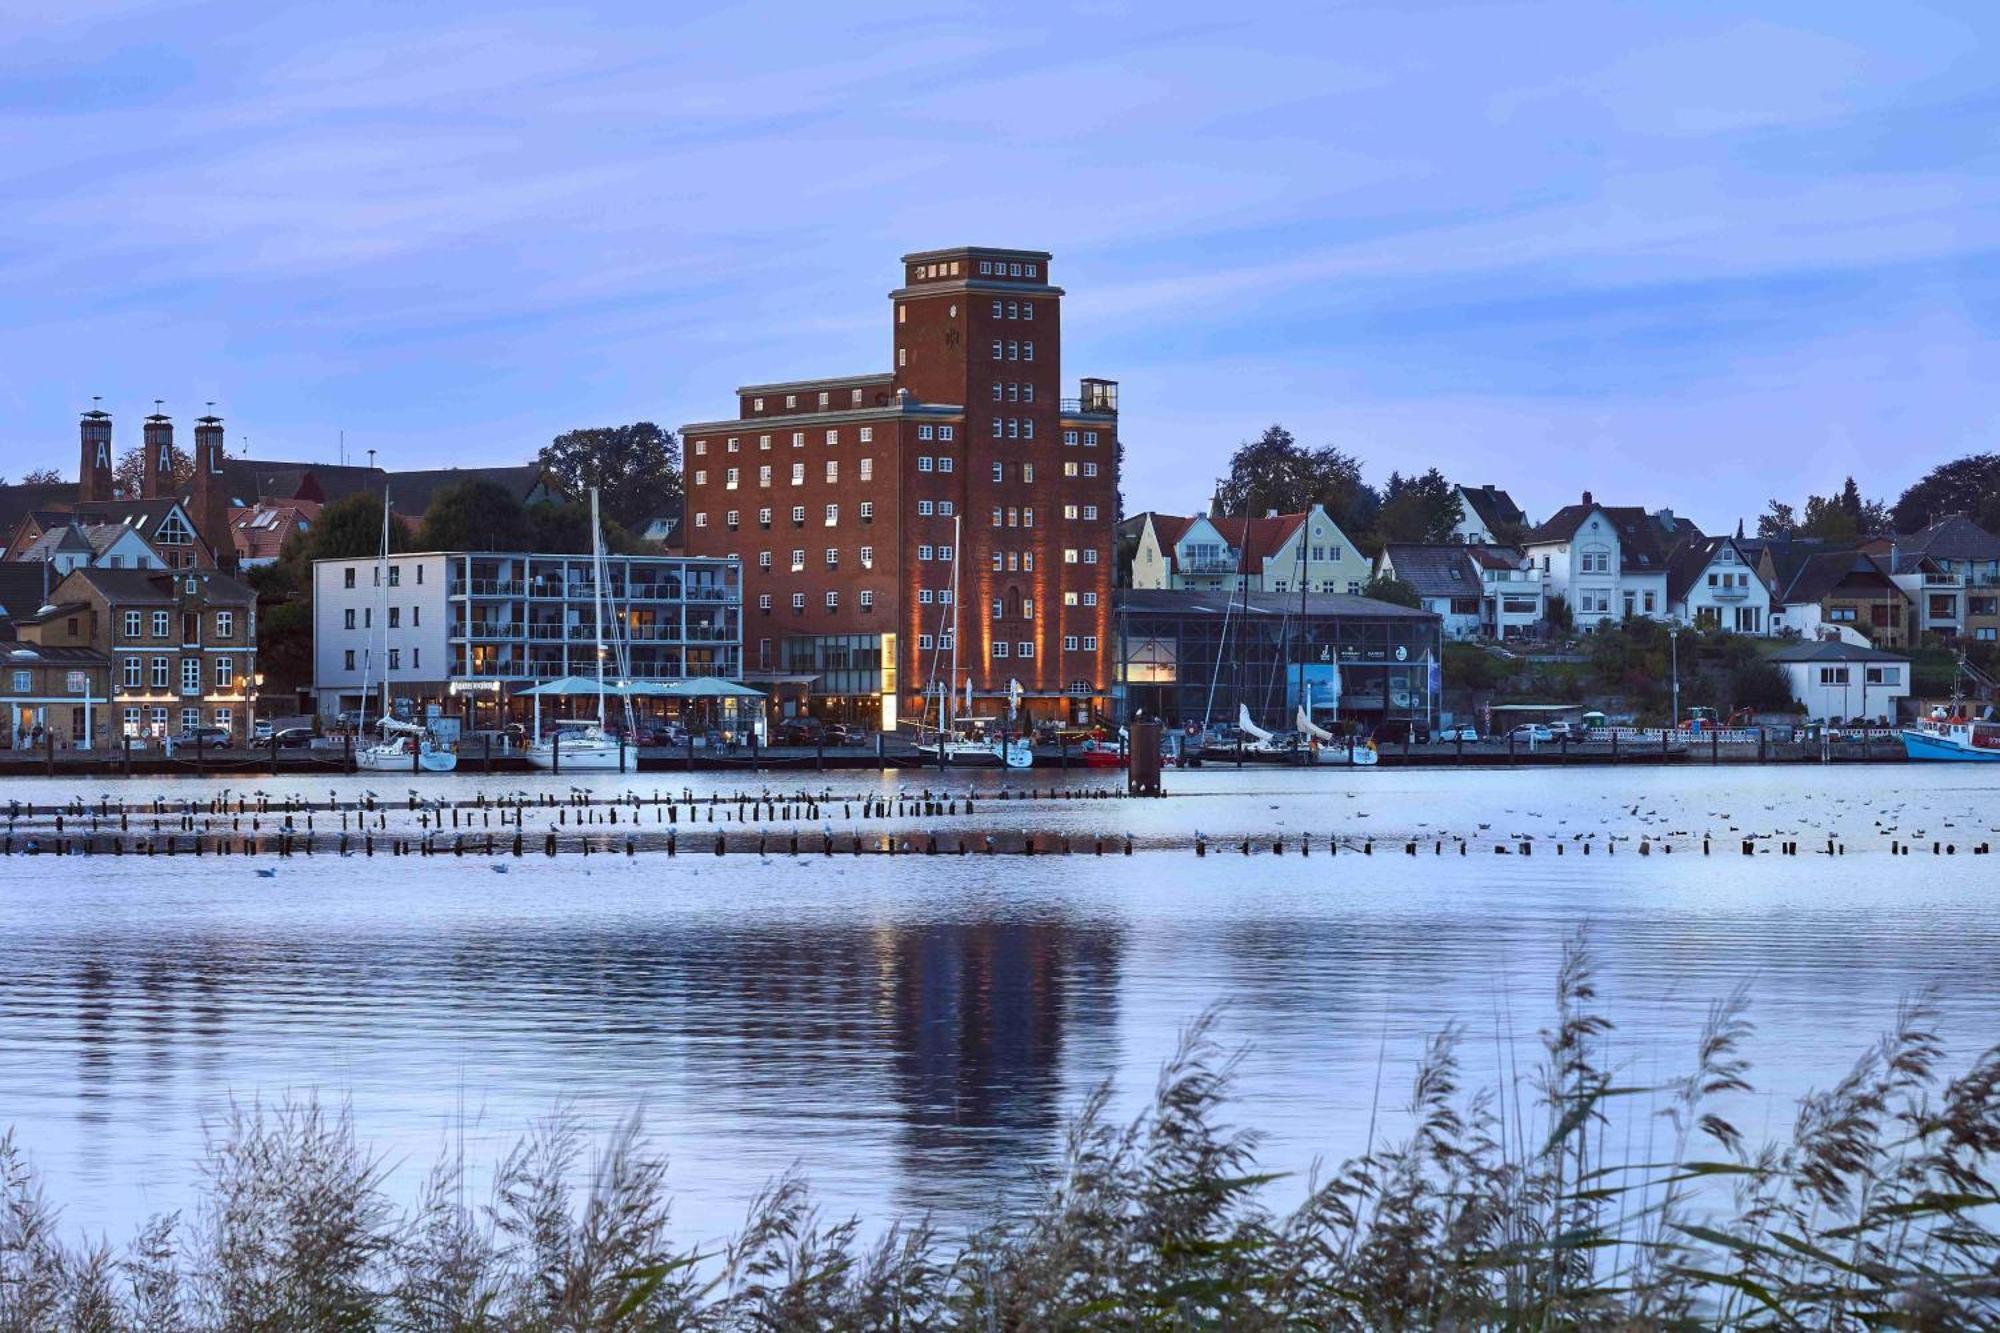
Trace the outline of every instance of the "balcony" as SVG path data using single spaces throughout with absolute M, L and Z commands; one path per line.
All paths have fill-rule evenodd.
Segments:
M 1926 588 L 1961 588 L 1965 586 L 1965 579 L 1954 573 L 1933 573 L 1927 572 L 1922 575 L 1922 585 Z
M 1183 559 L 1179 563 L 1180 572 L 1187 575 L 1226 575 L 1240 573 L 1240 562 L 1236 557 L 1224 558 Z
M 1738 586 L 1723 587 L 1719 586 L 1707 589 L 1709 597 L 1716 601 L 1723 602 L 1743 602 L 1750 596 L 1750 588 Z

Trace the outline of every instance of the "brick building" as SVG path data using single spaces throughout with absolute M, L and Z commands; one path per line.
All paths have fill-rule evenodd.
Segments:
M 686 503 L 681 532 L 688 554 L 740 557 L 744 573 L 744 652 L 747 677 L 805 685 L 813 713 L 893 726 L 920 716 L 935 685 L 952 683 L 952 615 L 956 609 L 959 698 L 969 676 L 978 714 L 1001 715 L 1011 683 L 1019 681 L 1028 717 L 1079 720 L 1110 709 L 1117 455 L 1116 382 L 1084 378 L 1074 399 L 1061 396 L 1061 289 L 1051 284 L 1046 252 L 966 247 L 905 255 L 902 285 L 891 292 L 891 372 L 738 388 L 738 418 L 683 426 Z

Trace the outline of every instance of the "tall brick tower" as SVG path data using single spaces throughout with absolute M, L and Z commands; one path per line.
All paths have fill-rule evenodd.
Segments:
M 229 503 L 224 472 L 224 427 L 220 417 L 209 415 L 196 419 L 194 469 L 192 485 L 191 516 L 202 539 L 209 545 L 219 568 L 233 572 L 236 566 L 236 553 L 229 518 Z
M 157 411 L 145 419 L 143 433 L 142 466 L 142 498 L 153 499 L 174 494 L 173 457 L 173 426 L 170 418 Z
M 114 472 L 112 457 L 112 420 L 109 414 L 97 409 L 93 409 L 83 415 L 80 428 L 80 460 L 77 498 L 79 505 L 113 500 Z

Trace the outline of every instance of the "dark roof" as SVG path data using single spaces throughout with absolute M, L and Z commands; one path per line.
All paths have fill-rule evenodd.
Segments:
M 1127 589 L 1119 591 L 1119 613 L 1295 617 L 1301 615 L 1301 601 L 1307 618 L 1421 619 L 1436 622 L 1436 613 L 1349 594 L 1327 593 L 1308 594 L 1248 592 Z
M 1683 601 L 1724 546 L 1734 546 L 1742 562 L 1742 567 L 1756 579 L 1760 591 L 1769 592 L 1756 568 L 1754 553 L 1749 542 L 1731 537 L 1701 537 L 1683 542 L 1674 548 L 1669 557 L 1668 570 L 1668 603 Z
M 163 571 L 85 566 L 73 571 L 63 582 L 78 578 L 89 582 L 106 600 L 115 604 L 172 602 L 178 598 L 177 585 L 179 580 L 192 577 L 202 581 L 207 596 L 211 601 L 255 603 L 256 595 L 248 585 L 230 576 L 211 570 Z
M 1639 507 L 1598 505 L 1587 491 L 1581 503 L 1564 506 L 1524 537 L 1524 544 L 1569 542 L 1593 512 L 1601 512 L 1613 524 L 1621 545 L 1621 571 L 1627 573 L 1665 573 L 1672 551 L 1684 542 L 1699 539 L 1702 535 L 1696 524 L 1665 509 L 1652 514 Z
M 1901 598 L 1906 595 L 1889 581 L 1886 568 L 1872 556 L 1852 548 L 1844 550 L 1822 551 L 1810 555 L 1796 566 L 1796 570 L 1787 581 L 1781 582 L 1778 600 L 1785 604 L 1804 604 L 1820 602 L 1850 577 L 1856 575 L 1872 575 L 1881 579 L 1886 589 Z
M 48 561 L 0 561 L 0 620 L 30 615 L 46 602 L 59 578 Z
M 388 487 L 397 513 L 407 516 L 422 515 L 440 490 L 470 480 L 486 480 L 500 485 L 525 500 L 546 478 L 540 463 L 486 467 L 429 469 L 393 472 L 377 467 L 280 460 L 225 459 L 225 482 L 232 506 L 245 509 L 264 499 L 280 500 L 305 499 L 329 504 L 359 493 L 379 495 Z
M 29 513 L 52 508 L 66 509 L 74 503 L 78 485 L 72 482 L 43 484 L 0 484 L 0 527 L 10 534 Z
M 1963 515 L 1954 515 L 1941 519 L 1916 533 L 1896 538 L 1895 548 L 1900 556 L 1928 556 L 1935 559 L 1961 561 L 1985 561 L 2000 560 L 2000 540 Z
M 88 609 L 88 603 L 73 600 L 39 606 L 31 612 L 15 616 L 16 622 L 38 622 L 52 620 L 62 616 L 74 614 Z
M 1502 525 L 1526 525 L 1526 515 L 1512 500 L 1508 493 L 1489 484 L 1477 487 L 1463 486 L 1459 487 L 1482 526 L 1489 532 Z
M 1772 655 L 1770 660 L 1781 663 L 1807 663 L 1833 661 L 1885 661 L 1906 662 L 1908 658 L 1870 646 L 1855 645 L 1839 640 L 1805 640 L 1787 647 Z
M 21 665 L 33 660 L 57 666 L 87 666 L 108 667 L 111 663 L 108 655 L 96 649 L 79 645 L 44 645 L 17 642 L 5 652 L 5 658 L 13 665 Z
M 1478 595 L 1481 588 L 1481 577 L 1467 546 L 1460 544 L 1391 543 L 1384 548 L 1383 556 L 1397 578 L 1409 584 L 1424 597 L 1458 597 Z

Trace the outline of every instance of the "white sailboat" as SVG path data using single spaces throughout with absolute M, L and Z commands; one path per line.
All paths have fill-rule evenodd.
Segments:
M 1314 764 L 1330 765 L 1373 766 L 1377 764 L 1379 756 L 1372 744 L 1347 741 L 1322 728 L 1312 721 L 1305 707 L 1302 703 L 1298 708 L 1295 721 L 1298 732 L 1305 738 Z
M 622 771 L 626 765 L 624 747 L 619 738 L 605 729 L 605 667 L 606 649 L 603 611 L 605 566 L 598 490 L 590 489 L 592 540 L 593 617 L 597 691 L 596 720 L 568 720 L 557 722 L 558 732 L 547 740 L 538 736 L 525 747 L 525 758 L 532 768 L 570 772 L 597 771 Z
M 355 749 L 354 764 L 361 771 L 403 772 L 448 772 L 456 770 L 457 754 L 437 744 L 426 728 L 390 716 L 390 687 L 387 668 L 388 582 L 386 573 L 389 550 L 390 499 L 386 486 L 383 499 L 383 519 L 376 575 L 380 596 L 376 619 L 382 630 L 384 648 L 381 681 L 381 711 L 376 725 L 382 736 L 375 743 Z M 366 733 L 365 711 L 368 693 L 367 673 L 375 666 L 372 633 L 363 683 L 361 708 L 356 730 Z

